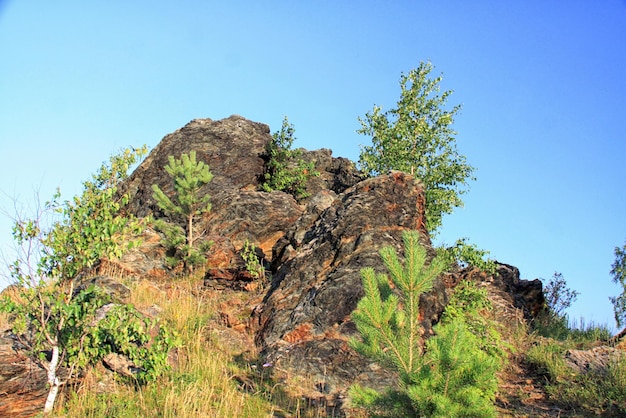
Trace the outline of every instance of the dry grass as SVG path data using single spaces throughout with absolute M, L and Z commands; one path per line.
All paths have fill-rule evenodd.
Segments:
M 198 280 L 188 279 L 169 284 L 161 288 L 149 282 L 139 282 L 133 285 L 131 301 L 139 310 L 159 307 L 161 320 L 177 331 L 182 341 L 182 346 L 177 350 L 176 361 L 172 371 L 156 381 L 141 387 L 118 383 L 110 386 L 111 390 L 97 395 L 98 386 L 103 379 L 92 370 L 92 377 L 86 380 L 82 389 L 70 396 L 58 409 L 61 415 L 68 417 L 195 417 L 257 417 L 272 416 L 272 405 L 261 396 L 255 396 L 241 391 L 232 377 L 232 356 L 220 349 L 211 341 L 208 323 L 215 311 L 214 302 L 195 292 L 198 285 Z

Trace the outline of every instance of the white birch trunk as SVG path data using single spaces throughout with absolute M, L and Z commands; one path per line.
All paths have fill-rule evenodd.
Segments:
M 59 347 L 55 344 L 52 348 L 52 355 L 47 372 L 47 376 L 48 384 L 50 387 L 48 395 L 45 403 L 44 410 L 44 416 L 50 416 L 53 410 L 55 401 L 59 391 L 60 383 L 59 379 L 57 375 L 57 371 L 59 364 Z

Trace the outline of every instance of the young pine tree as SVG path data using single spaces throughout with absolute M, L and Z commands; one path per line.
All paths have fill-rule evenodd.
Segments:
M 405 383 L 412 406 L 422 416 L 448 418 L 474 418 L 496 417 L 496 412 L 493 404 L 497 387 L 497 379 L 495 375 L 499 368 L 499 360 L 480 349 L 481 341 L 470 330 L 463 318 L 456 318 L 444 324 L 440 324 L 435 327 L 436 334 L 427 341 L 425 355 L 421 358 L 418 371 Z
M 213 177 L 208 165 L 201 161 L 197 161 L 195 151 L 191 151 L 189 155 L 183 154 L 179 160 L 169 155 L 169 164 L 164 167 L 166 171 L 173 180 L 176 193 L 172 198 L 165 194 L 156 184 L 152 185 L 153 197 L 159 206 L 167 215 L 184 221 L 185 244 L 181 246 L 184 253 L 182 257 L 189 270 L 203 258 L 197 252 L 194 247 L 194 243 L 199 237 L 194 235 L 194 219 L 211 210 L 210 195 L 201 195 L 200 191 L 202 187 L 209 183 Z M 171 233 L 171 240 L 179 245 L 180 241 L 175 237 L 176 233 Z M 176 229 L 169 228 L 170 233 Z
M 353 341 L 353 346 L 359 351 L 387 365 L 391 365 L 399 371 L 401 375 L 407 377 L 413 375 L 419 369 L 419 359 L 422 353 L 420 345 L 419 299 L 421 294 L 430 290 L 436 277 L 445 269 L 445 263 L 439 256 L 427 264 L 426 250 L 419 242 L 421 234 L 417 231 L 406 231 L 403 235 L 405 264 L 400 261 L 393 247 L 389 246 L 381 249 L 380 254 L 384 264 L 390 273 L 390 278 L 385 274 L 376 274 L 372 268 L 365 268 L 361 272 L 365 293 L 352 315 L 354 321 L 363 338 L 363 342 Z M 398 290 L 393 292 L 391 284 Z
M 426 249 L 419 244 L 419 231 L 408 231 L 403 234 L 404 248 L 404 262 L 400 261 L 393 247 L 385 247 L 379 251 L 389 275 L 375 273 L 371 267 L 361 271 L 365 294 L 352 314 L 352 318 L 362 336 L 362 341 L 353 340 L 352 345 L 356 350 L 399 372 L 399 390 L 382 394 L 355 385 L 350 392 L 355 402 L 373 409 L 382 407 L 387 414 L 391 410 L 402 415 L 449 417 L 481 417 L 494 416 L 493 399 L 497 383 L 494 374 L 498 367 L 498 361 L 481 349 L 481 341 L 473 334 L 461 316 L 435 328 L 437 335 L 428 339 L 425 354 L 420 345 L 419 299 L 421 294 L 430 290 L 435 279 L 446 267 L 446 257 L 438 256 L 428 262 Z

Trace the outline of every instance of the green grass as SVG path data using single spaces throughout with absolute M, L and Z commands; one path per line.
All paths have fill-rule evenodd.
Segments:
M 605 370 L 590 370 L 582 373 L 574 370 L 566 364 L 565 357 L 567 350 L 575 348 L 588 348 L 599 343 L 598 336 L 605 338 L 606 327 L 598 327 L 592 324 L 576 330 L 570 330 L 570 336 L 562 340 L 542 337 L 535 335 L 534 345 L 528 350 L 526 357 L 527 361 L 536 368 L 537 373 L 543 376 L 546 390 L 551 400 L 564 406 L 569 410 L 576 411 L 584 416 L 596 415 L 609 416 L 626 416 L 626 357 L 614 358 Z

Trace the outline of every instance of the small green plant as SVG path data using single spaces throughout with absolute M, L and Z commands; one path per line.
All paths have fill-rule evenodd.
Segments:
M 262 263 L 257 254 L 257 249 L 255 245 L 246 240 L 240 254 L 243 259 L 245 263 L 246 269 L 250 275 L 254 278 L 261 278 L 265 277 L 265 269 Z
M 309 178 L 320 175 L 315 169 L 314 162 L 305 162 L 301 157 L 301 151 L 297 149 L 295 150 L 291 148 L 295 139 L 294 135 L 295 129 L 293 125 L 289 123 L 287 117 L 285 117 L 280 131 L 274 133 L 271 141 L 267 144 L 266 149 L 267 163 L 262 185 L 263 189 L 268 192 L 275 191 L 283 191 L 292 195 L 298 199 L 302 199 L 308 197 L 306 189 L 306 184 Z
M 438 417 L 496 417 L 494 402 L 498 384 L 495 374 L 499 368 L 499 362 L 497 358 L 482 350 L 480 339 L 473 334 L 464 320 L 460 318 L 456 318 L 435 327 L 436 335 L 427 341 L 425 354 L 420 363 L 419 372 L 414 376 L 407 390 L 415 409 L 421 416 Z
M 86 352 L 93 361 L 101 358 L 110 353 L 117 353 L 125 355 L 137 367 L 137 372 L 133 377 L 137 383 L 143 384 L 157 378 L 169 369 L 168 356 L 172 348 L 180 346 L 181 342 L 177 334 L 168 327 L 160 325 L 156 320 L 150 319 L 139 312 L 131 305 L 116 305 L 109 311 L 104 319 L 98 323 L 94 331 L 88 335 L 88 344 Z M 152 338 L 151 333 L 156 333 Z
M 201 161 L 197 161 L 195 151 L 191 151 L 189 155 L 183 154 L 179 160 L 169 155 L 169 163 L 164 168 L 174 183 L 175 194 L 171 199 L 157 184 L 152 185 L 153 197 L 159 206 L 166 214 L 178 221 L 183 221 L 184 229 L 174 225 L 168 225 L 163 221 L 156 223 L 156 227 L 166 234 L 166 244 L 174 250 L 174 257 L 179 257 L 185 264 L 188 270 L 192 271 L 194 266 L 201 264 L 206 260 L 203 254 L 207 247 L 198 248 L 194 243 L 202 236 L 194 234 L 194 222 L 200 216 L 210 211 L 211 207 L 209 194 L 201 195 L 201 189 L 212 180 L 213 176 L 208 165 Z
M 481 350 L 493 357 L 502 365 L 507 356 L 507 350 L 513 349 L 509 344 L 505 343 L 498 329 L 497 323 L 491 317 L 491 313 L 493 308 L 486 289 L 478 287 L 475 282 L 467 281 L 462 281 L 455 288 L 441 319 L 440 324 L 444 325 L 450 322 L 458 319 L 463 321 L 466 325 L 468 330 L 477 338 L 478 346 Z
M 351 315 L 362 337 L 362 341 L 353 340 L 352 344 L 354 348 L 384 364 L 398 369 L 403 377 L 408 377 L 418 370 L 421 353 L 420 341 L 419 300 L 421 294 L 431 290 L 434 281 L 444 268 L 444 260 L 438 257 L 426 265 L 426 250 L 419 244 L 419 231 L 407 231 L 403 235 L 405 263 L 401 262 L 393 247 L 387 246 L 380 249 L 380 255 L 390 275 L 375 272 L 371 267 L 361 270 L 362 279 L 365 295 L 359 302 L 356 309 Z M 394 293 L 392 286 L 399 290 Z
M 443 248 L 439 248 L 438 251 L 444 256 L 448 258 L 450 264 L 457 263 L 462 267 L 471 266 L 476 268 L 491 275 L 495 274 L 497 271 L 497 265 L 495 261 L 489 258 L 485 259 L 489 253 L 488 251 L 480 249 L 474 244 L 469 243 L 466 237 L 457 240 L 454 246 Z

